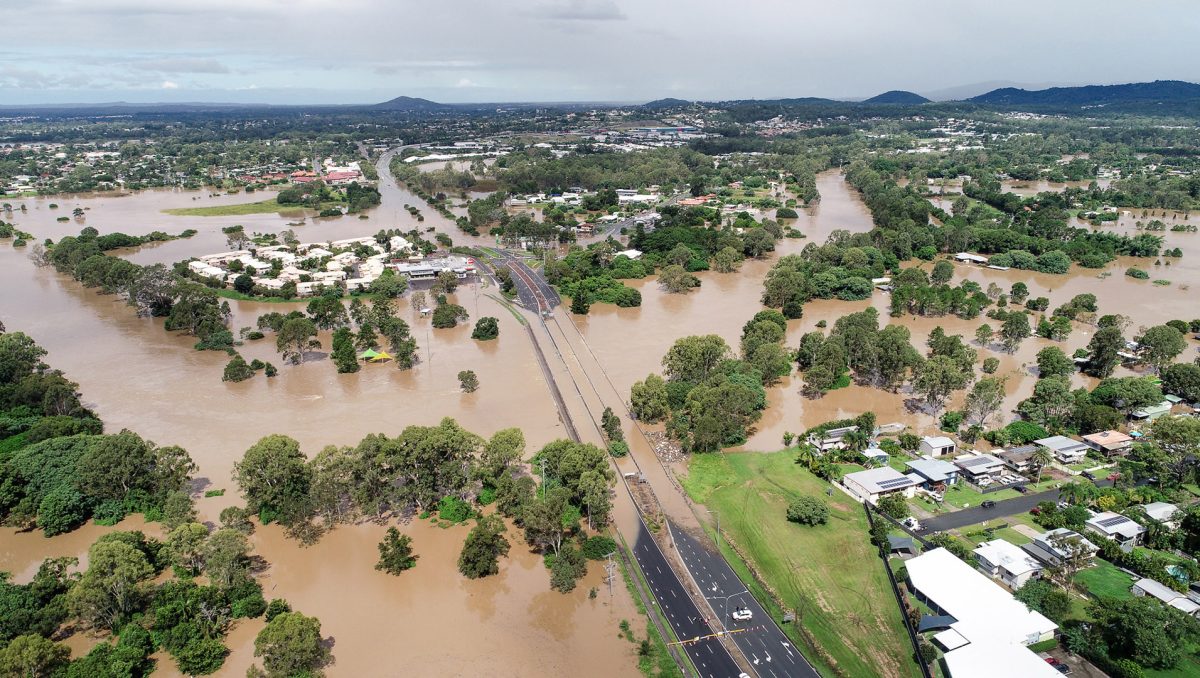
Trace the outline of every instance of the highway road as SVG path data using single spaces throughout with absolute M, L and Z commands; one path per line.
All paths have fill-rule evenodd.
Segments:
M 761 678 L 781 678 L 788 677 L 819 678 L 819 674 L 808 662 L 750 593 L 722 556 L 678 527 L 671 525 L 676 548 L 709 604 L 716 614 L 725 617 L 724 623 L 729 631 L 742 630 L 731 636 L 744 656 L 750 661 Z M 751 620 L 739 622 L 726 615 L 739 607 L 748 608 L 753 616 Z
M 644 524 L 639 524 L 639 530 L 633 549 L 633 554 L 647 580 L 665 618 L 681 641 L 708 636 L 712 637 L 694 642 L 685 642 L 683 647 L 702 678 L 735 678 L 742 674 L 737 664 L 729 652 L 714 634 L 721 630 L 711 626 L 707 617 L 697 607 L 682 585 Z

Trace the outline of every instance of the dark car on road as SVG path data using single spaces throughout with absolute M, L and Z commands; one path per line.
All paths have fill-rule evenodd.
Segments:
M 994 508 L 996 506 L 996 502 L 992 500 L 985 500 L 980 504 L 981 508 L 988 509 Z

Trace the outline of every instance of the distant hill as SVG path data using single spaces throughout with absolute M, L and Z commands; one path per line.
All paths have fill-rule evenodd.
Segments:
M 1017 88 L 1001 88 L 970 98 L 969 102 L 993 105 L 1069 105 L 1077 106 L 1115 104 L 1135 102 L 1176 102 L 1200 99 L 1200 85 L 1182 81 L 1153 81 L 1155 82 L 1112 85 L 1097 85 L 1074 87 L 1056 87 L 1033 91 Z
M 453 107 L 449 105 L 435 102 L 421 98 L 416 98 L 405 96 L 400 96 L 391 100 L 374 105 L 372 108 L 393 111 L 404 111 L 419 112 L 442 111 L 449 110 Z
M 931 100 L 923 96 L 909 91 L 897 90 L 892 90 L 867 99 L 862 103 L 871 104 L 892 104 L 915 105 L 931 102 Z
M 689 101 L 676 98 L 664 98 L 648 102 L 642 105 L 641 108 L 646 109 L 664 109 L 688 106 L 692 103 Z

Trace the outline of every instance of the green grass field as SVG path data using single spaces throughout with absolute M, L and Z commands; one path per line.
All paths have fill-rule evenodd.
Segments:
M 304 212 L 303 208 L 295 206 L 285 206 L 278 203 L 274 197 L 265 201 L 246 203 L 198 207 L 177 208 L 162 210 L 166 213 L 177 216 L 237 216 L 270 213 L 297 214 Z
M 805 653 L 825 675 L 901 677 L 919 675 L 898 608 L 876 550 L 869 542 L 866 518 L 861 506 L 837 490 L 826 499 L 827 484 L 795 464 L 790 451 L 763 454 L 699 455 L 693 456 L 684 485 L 693 499 L 720 513 L 723 535 L 753 562 L 754 569 L 797 615 L 801 627 L 782 625 L 802 647 L 815 645 L 819 650 Z M 784 511 L 791 499 L 803 495 L 825 498 L 831 510 L 828 525 L 807 528 L 787 522 Z M 757 596 L 760 592 L 742 563 L 734 556 L 731 563 Z
M 1073 581 L 1093 596 L 1123 599 L 1132 597 L 1130 589 L 1134 581 L 1132 577 L 1118 569 L 1115 565 L 1101 559 L 1096 559 L 1096 566 L 1077 572 Z

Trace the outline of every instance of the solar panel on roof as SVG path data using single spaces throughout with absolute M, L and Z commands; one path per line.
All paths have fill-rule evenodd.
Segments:
M 1123 516 L 1115 516 L 1098 521 L 1098 525 L 1105 527 L 1111 527 L 1131 520 Z
M 882 489 L 892 489 L 896 487 L 912 484 L 911 480 L 907 478 L 893 478 L 878 482 L 877 485 Z

